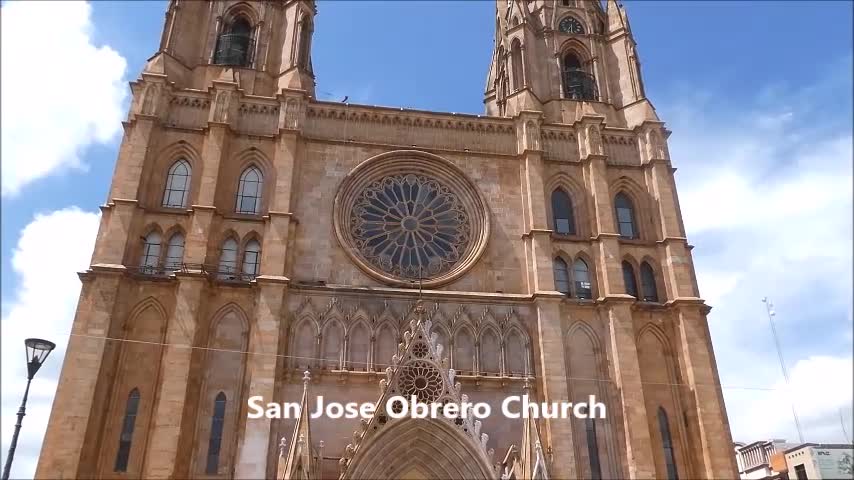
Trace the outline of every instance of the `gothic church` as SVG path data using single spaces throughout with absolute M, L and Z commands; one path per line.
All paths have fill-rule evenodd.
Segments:
M 40 478 L 451 478 L 464 479 L 591 478 L 736 478 L 731 439 L 707 323 L 709 308 L 700 297 L 676 192 L 665 127 L 645 94 L 640 63 L 625 9 L 614 0 L 496 0 L 495 44 L 484 97 L 486 115 L 477 116 L 317 101 L 311 60 L 316 8 L 314 0 L 216 1 L 170 0 L 159 46 L 131 87 L 133 98 L 89 270 L 81 273 L 82 291 L 36 475 Z M 247 418 L 247 397 L 260 396 L 270 402 L 375 402 L 395 392 L 440 402 L 466 400 L 490 403 L 494 415 L 484 419 L 392 419 L 381 409 L 371 420 Z M 593 394 L 609 409 L 605 419 L 507 419 L 499 413 L 503 398 L 524 393 L 541 402 L 583 401 Z

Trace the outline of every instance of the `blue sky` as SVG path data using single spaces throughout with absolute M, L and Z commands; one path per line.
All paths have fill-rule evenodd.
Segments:
M 642 2 L 625 2 L 641 59 L 646 91 L 671 131 L 670 144 L 682 205 L 703 295 L 714 307 L 710 323 L 735 438 L 747 440 L 776 436 L 795 440 L 786 398 L 795 398 L 809 441 L 843 441 L 838 414 L 841 408 L 851 437 L 851 256 L 852 4 L 848 2 Z M 3 415 L 2 449 L 5 453 L 21 386 L 6 377 L 21 375 L 20 355 L 8 353 L 7 343 L 18 349 L 19 335 L 44 335 L 65 345 L 79 286 L 73 272 L 87 265 L 99 209 L 110 183 L 128 100 L 127 82 L 134 79 L 158 46 L 166 2 L 98 2 L 87 5 L 40 6 L 35 2 L 3 2 L 2 118 L 3 122 L 2 266 L 3 360 Z M 494 36 L 494 2 L 320 1 L 312 53 L 319 99 L 362 103 L 481 114 L 483 89 Z M 30 473 L 44 426 L 37 416 L 48 411 L 62 352 L 61 348 L 40 381 L 27 417 L 16 472 Z M 819 402 L 784 393 L 761 297 L 771 295 L 778 308 L 777 322 L 793 381 L 802 391 L 819 392 Z M 41 41 L 10 42 L 16 31 Z M 778 390 L 748 390 L 729 386 L 751 386 Z M 18 24 L 41 30 L 23 32 Z

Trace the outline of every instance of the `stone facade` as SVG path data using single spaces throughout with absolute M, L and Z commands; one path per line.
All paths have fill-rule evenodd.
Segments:
M 707 324 L 708 307 L 700 300 L 665 139 L 669 134 L 644 95 L 634 42 L 623 7 L 584 0 L 497 0 L 496 45 L 485 97 L 487 117 L 315 101 L 310 49 L 315 7 L 312 1 L 170 1 L 160 47 L 132 86 L 133 98 L 90 269 L 80 274 L 83 288 L 37 472 L 38 478 L 290 478 L 298 468 L 306 477 L 429 476 L 437 475 L 530 478 L 666 478 L 676 471 L 681 478 L 736 478 L 730 435 Z M 394 378 L 416 335 L 433 336 L 429 349 L 450 393 L 492 404 L 494 414 L 476 428 L 487 435 L 486 444 L 430 422 L 391 426 L 371 444 L 358 420 L 313 419 L 293 420 L 247 419 L 247 397 L 261 395 L 266 401 L 297 402 L 309 391 L 330 401 L 376 401 Z M 407 235 L 436 223 L 435 245 L 408 259 L 376 253 L 383 245 L 358 238 L 371 232 L 369 213 L 352 206 L 372 177 L 380 183 L 394 175 L 450 200 L 431 220 L 401 218 L 395 228 Z M 592 425 L 577 419 L 508 420 L 499 414 L 503 398 L 527 391 L 539 401 L 581 401 L 593 394 L 607 405 L 609 417 Z M 573 229 L 567 232 L 552 196 L 557 189 L 569 195 Z M 619 197 L 631 199 L 631 235 L 621 229 Z M 416 453 L 382 458 L 397 442 L 436 460 L 430 466 Z M 559 260 L 570 268 L 566 289 L 554 270 Z M 190 167 L 185 179 L 172 168 L 181 159 Z M 177 205 L 166 190 L 178 190 Z

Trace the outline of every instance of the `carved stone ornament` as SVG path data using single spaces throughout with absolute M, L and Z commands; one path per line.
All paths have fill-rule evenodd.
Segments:
M 417 151 L 399 151 L 377 156 L 361 164 L 346 177 L 338 191 L 335 203 L 335 228 L 341 244 L 358 266 L 377 279 L 394 285 L 417 286 L 420 278 L 424 286 L 444 284 L 459 276 L 475 262 L 485 247 L 489 231 L 489 222 L 486 205 L 476 188 L 459 169 L 437 156 Z

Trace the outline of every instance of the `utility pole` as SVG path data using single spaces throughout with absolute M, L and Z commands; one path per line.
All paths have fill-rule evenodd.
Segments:
M 787 389 L 787 393 L 791 396 L 790 401 L 793 416 L 799 438 L 800 443 L 804 444 L 804 438 L 798 416 L 796 410 L 792 393 L 790 390 L 790 382 L 775 326 L 773 319 L 776 314 L 773 304 L 767 297 L 763 297 L 762 301 L 766 306 L 766 310 L 777 352 L 779 361 Z

